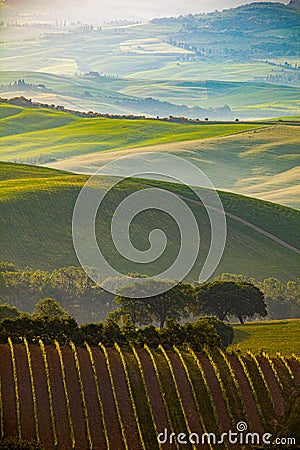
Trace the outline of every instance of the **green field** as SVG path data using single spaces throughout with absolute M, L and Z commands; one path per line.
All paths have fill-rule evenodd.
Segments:
M 257 354 L 259 354 L 262 350 L 275 356 L 276 352 L 280 352 L 285 355 L 290 355 L 293 353 L 299 356 L 300 350 L 299 334 L 300 330 L 300 322 L 299 318 L 294 320 L 271 321 L 261 322 L 247 323 L 244 325 L 234 325 L 235 336 L 233 344 L 227 350 L 240 350 L 243 352 L 250 350 Z
M 0 110 L 0 123 L 1 127 L 0 138 L 1 149 L 0 154 L 2 160 L 24 163 L 44 164 L 54 168 L 80 173 L 91 173 L 112 159 L 134 153 L 149 152 L 156 152 L 158 160 L 161 152 L 171 153 L 189 160 L 202 169 L 214 184 L 216 188 L 283 204 L 292 207 L 299 208 L 299 154 L 300 130 L 297 125 L 280 123 L 267 125 L 235 123 L 231 124 L 207 124 L 173 123 L 146 119 L 132 120 L 101 118 L 84 118 L 71 113 L 41 108 L 26 108 L 2 103 Z M 222 171 L 215 169 L 222 166 Z
M 156 153 L 157 162 L 163 152 L 174 154 L 190 161 L 204 171 L 216 188 L 259 198 L 299 209 L 300 205 L 299 196 L 300 192 L 299 181 L 299 160 L 298 148 L 300 140 L 300 127 L 279 124 L 260 128 L 229 136 L 157 145 L 152 145 L 130 149 L 116 150 L 104 152 L 95 152 L 84 155 L 80 155 L 57 161 L 48 165 L 54 168 L 81 173 L 89 173 L 93 172 L 103 165 L 118 157 L 129 155 L 134 151 L 135 154 L 146 152 Z M 222 171 L 215 169 L 222 166 Z
M 21 267 L 30 266 L 34 268 L 51 269 L 59 267 L 78 264 L 73 246 L 71 230 L 73 208 L 81 187 L 86 179 L 84 175 L 74 175 L 50 169 L 2 163 L 0 175 L 1 179 L 0 205 L 1 210 L 0 249 L 0 259 L 13 262 Z M 224 272 L 239 273 L 258 279 L 275 276 L 283 280 L 294 279 L 298 276 L 299 258 L 298 254 L 248 226 L 229 216 L 227 217 L 228 233 L 226 247 L 223 257 L 216 274 L 220 274 Z M 221 198 L 226 212 L 233 214 L 263 229 L 295 247 L 299 246 L 299 214 L 296 210 L 257 200 L 228 193 L 221 193 Z M 150 210 L 134 219 L 131 228 L 133 244 L 142 249 L 148 248 L 148 233 L 156 227 L 165 231 L 168 241 L 167 249 L 159 259 L 147 266 L 147 273 L 153 274 L 167 267 L 169 262 L 178 255 L 179 235 L 178 227 L 171 218 L 154 210 Z M 133 181 L 124 183 L 109 194 L 97 216 L 96 226 L 98 242 L 108 261 L 121 271 L 145 272 L 145 267 L 141 268 L 138 263 L 131 264 L 117 253 L 110 236 L 111 216 L 119 202 L 137 189 L 145 188 L 144 182 Z M 210 237 L 210 224 L 205 210 L 187 199 L 188 206 L 192 209 L 201 230 L 202 245 L 198 259 L 189 276 L 190 281 L 197 280 L 209 247 Z M 194 197 L 188 189 L 179 185 L 151 182 L 151 183 L 188 197 Z M 106 187 L 106 179 L 102 178 L 102 184 Z M 192 240 L 189 245 L 194 246 Z
M 131 148 L 156 144 L 208 138 L 230 135 L 235 133 L 257 128 L 260 125 L 232 124 L 216 124 L 204 125 L 169 123 L 155 120 L 132 120 L 97 118 L 83 118 L 70 113 L 60 113 L 54 110 L 39 108 L 22 108 L 5 105 L 1 122 L 1 160 L 15 160 L 26 162 L 41 155 L 45 158 L 52 159 L 64 159 L 68 157 L 90 153 Z

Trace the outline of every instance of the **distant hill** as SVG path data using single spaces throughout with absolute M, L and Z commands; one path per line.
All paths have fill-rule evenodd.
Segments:
M 265 2 L 256 2 L 225 10 L 204 14 L 182 16 L 175 18 L 154 19 L 153 23 L 161 25 L 180 25 L 181 29 L 172 37 L 173 42 L 182 39 L 176 43 L 183 48 L 190 48 L 199 53 L 213 53 L 218 52 L 219 56 L 227 54 L 230 58 L 237 57 L 262 57 L 267 58 L 278 56 L 300 55 L 298 43 L 299 39 L 300 15 L 298 14 L 299 0 L 295 0 L 286 5 L 281 3 Z
M 0 259 L 12 262 L 21 267 L 29 266 L 49 270 L 59 267 L 78 264 L 73 246 L 71 229 L 73 208 L 79 192 L 87 177 L 34 166 L 0 163 Z M 251 226 L 256 225 L 266 232 L 294 247 L 299 247 L 299 229 L 300 213 L 295 210 L 271 203 L 220 191 L 221 198 L 227 215 L 228 235 L 224 254 L 216 274 L 225 272 L 240 273 L 259 279 L 275 276 L 283 280 L 295 279 L 298 275 L 300 259 L 299 254 Z M 97 218 L 97 238 L 103 252 L 113 265 L 126 273 L 129 271 L 142 272 L 139 263 L 132 264 L 117 254 L 110 237 L 111 215 L 121 200 L 138 189 L 148 186 L 142 181 L 132 181 L 121 184 L 120 189 L 113 191 L 106 200 Z M 168 243 L 166 253 L 147 268 L 149 275 L 166 266 L 166 262 L 177 255 L 179 240 L 178 228 L 171 219 L 152 210 L 141 215 L 135 219 L 131 229 L 133 242 L 140 249 L 148 245 L 149 232 L 155 228 L 163 229 L 167 235 Z M 194 197 L 188 189 L 174 184 L 151 182 L 152 184 L 184 196 L 187 204 L 192 210 L 199 224 L 202 244 L 200 255 L 194 268 L 189 275 L 190 282 L 197 279 L 210 244 L 210 226 L 208 217 L 203 207 L 190 201 Z M 104 188 L 108 182 L 102 178 Z M 188 244 L 194 246 L 192 241 Z

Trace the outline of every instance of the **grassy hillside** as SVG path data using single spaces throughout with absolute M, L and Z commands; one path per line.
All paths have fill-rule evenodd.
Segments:
M 234 325 L 235 336 L 233 344 L 230 347 L 231 350 L 240 350 L 244 352 L 250 350 L 258 354 L 262 351 L 275 355 L 277 351 L 286 355 L 291 353 L 300 354 L 299 332 L 300 320 L 285 320 L 283 321 L 275 321 L 252 323 L 248 323 L 244 326 Z
M 260 127 L 259 125 L 233 124 L 212 124 L 206 125 L 170 123 L 154 120 L 131 120 L 99 118 L 83 118 L 69 113 L 41 108 L 22 108 L 4 104 L 1 122 L 1 136 L 0 141 L 2 146 L 1 155 L 1 160 L 16 160 L 24 162 L 29 162 L 41 156 L 43 160 L 64 159 L 72 156 L 104 151 L 138 147 L 162 143 L 211 138 L 217 136 L 224 136 Z
M 279 203 L 300 209 L 299 165 L 300 161 L 298 150 L 300 139 L 300 127 L 279 124 L 260 128 L 237 134 L 231 136 L 148 146 L 135 148 L 135 154 L 145 152 L 156 152 L 158 161 L 161 153 L 165 152 L 181 156 L 201 168 L 211 180 L 216 188 Z M 73 171 L 80 173 L 91 173 L 115 158 L 131 154 L 134 149 L 129 149 L 101 152 L 93 152 L 86 155 L 80 155 L 51 163 L 48 165 L 54 168 Z
M 2 163 L 0 172 L 1 180 L 0 202 L 1 206 L 0 259 L 13 262 L 22 267 L 29 266 L 36 268 L 49 269 L 70 265 L 79 265 L 72 244 L 71 225 L 73 208 L 80 189 L 87 177 L 37 167 Z M 235 215 L 227 217 L 228 233 L 226 248 L 217 272 L 243 273 L 259 280 L 274 275 L 284 280 L 293 279 L 298 275 L 299 255 L 293 251 L 238 220 L 237 216 L 257 226 L 295 247 L 299 246 L 299 212 L 282 206 L 228 193 L 220 193 L 226 212 Z M 115 267 L 126 273 L 130 271 L 145 273 L 146 268 L 136 263 L 130 263 L 117 253 L 110 236 L 110 226 L 111 216 L 120 201 L 134 191 L 145 187 L 144 182 L 132 181 L 120 185 L 109 194 L 97 216 L 96 231 L 99 244 L 108 261 Z M 164 230 L 168 239 L 168 246 L 163 255 L 154 263 L 147 265 L 147 273 L 153 274 L 169 266 L 170 259 L 175 258 L 178 252 L 179 237 L 177 225 L 167 216 L 151 209 L 133 220 L 131 230 L 132 241 L 139 249 L 148 248 L 148 233 L 156 227 Z M 199 257 L 189 277 L 190 281 L 197 279 L 208 250 L 210 239 L 210 227 L 208 218 L 204 208 L 188 200 L 194 197 L 189 190 L 179 185 L 151 182 L 152 185 L 158 185 L 186 197 L 186 202 L 193 212 L 198 222 L 201 232 L 202 246 Z M 101 182 L 106 185 L 104 177 Z M 191 248 L 195 244 L 190 242 Z
M 213 124 L 171 123 L 154 120 L 129 120 L 102 118 L 84 118 L 74 114 L 50 109 L 15 106 L 3 103 L 0 107 L 0 128 L 1 160 L 25 163 L 46 164 L 54 168 L 82 173 L 90 173 L 114 158 L 128 154 L 147 151 L 160 152 L 174 153 L 191 161 L 205 171 L 217 188 L 255 197 L 298 208 L 299 204 L 298 148 L 300 137 L 300 130 L 298 126 L 284 123 L 266 125 L 236 123 L 230 124 Z M 222 174 L 215 166 L 222 165 Z

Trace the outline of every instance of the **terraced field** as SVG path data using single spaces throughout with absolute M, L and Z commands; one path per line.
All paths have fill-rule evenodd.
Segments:
M 0 436 L 6 438 L 16 437 L 39 442 L 43 449 L 105 449 L 124 450 L 169 449 L 183 448 L 176 439 L 170 444 L 170 432 L 183 433 L 188 437 L 193 432 L 192 443 L 188 441 L 184 448 L 224 449 L 229 448 L 254 448 L 250 440 L 250 445 L 216 443 L 204 433 L 215 433 L 218 441 L 222 432 L 235 431 L 237 422 L 244 421 L 248 427 L 247 432 L 271 433 L 273 441 L 276 436 L 295 431 L 288 428 L 291 406 L 299 401 L 300 366 L 298 357 L 280 357 L 272 358 L 267 354 L 257 357 L 252 354 L 233 356 L 220 351 L 200 353 L 182 351 L 174 347 L 173 351 L 166 351 L 162 346 L 155 350 L 149 348 L 137 349 L 106 348 L 101 344 L 96 348 L 78 348 L 71 342 L 69 347 L 62 347 L 56 342 L 55 347 L 45 346 L 41 340 L 39 345 L 14 344 L 9 340 L 8 344 L 0 344 Z M 166 428 L 168 436 L 166 445 L 158 444 L 157 433 L 162 433 L 160 439 L 163 443 Z M 201 442 L 197 446 L 197 435 Z

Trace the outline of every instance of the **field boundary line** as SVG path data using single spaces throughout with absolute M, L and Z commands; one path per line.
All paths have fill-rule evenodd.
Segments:
M 122 351 L 119 345 L 115 342 L 114 346 L 118 353 L 120 357 L 122 364 L 130 397 L 134 415 L 136 424 L 137 426 L 140 440 L 143 450 L 147 450 L 145 446 L 144 438 L 142 432 L 140 423 L 134 398 L 131 384 L 128 371 L 126 362 Z
M 130 346 L 138 366 L 142 381 L 145 392 L 146 398 L 148 403 L 149 409 L 156 435 L 158 435 L 158 430 L 154 415 L 148 390 L 142 365 L 140 358 L 133 344 L 130 345 Z M 161 450 L 162 448 L 162 444 L 158 441 L 158 445 Z
M 10 337 L 8 337 L 8 341 L 10 349 L 11 359 L 13 370 L 14 388 L 15 392 L 16 404 L 16 412 L 17 422 L 18 438 L 21 439 L 22 437 L 21 425 L 20 410 L 20 402 L 18 384 L 18 380 L 16 362 L 13 343 Z
M 93 444 L 91 436 L 90 428 L 89 423 L 88 413 L 83 384 L 81 375 L 81 371 L 80 364 L 77 351 L 75 344 L 71 341 L 70 342 L 70 346 L 72 350 L 73 356 L 75 363 L 80 390 L 83 409 L 85 423 L 87 435 L 88 444 L 90 449 L 93 449 Z
M 201 409 L 199 404 L 195 390 L 190 374 L 188 367 L 186 363 L 183 358 L 182 354 L 178 348 L 174 345 L 173 348 L 175 352 L 178 356 L 183 367 L 189 383 L 192 393 L 196 407 L 198 412 L 201 425 L 204 433 L 207 433 L 206 425 L 205 425 L 202 413 L 201 414 Z M 213 450 L 213 448 L 209 440 L 209 449 Z
M 39 343 L 43 359 L 45 372 L 46 381 L 48 394 L 49 403 L 50 415 L 51 425 L 53 436 L 54 441 L 54 445 L 56 448 L 58 444 L 57 437 L 55 422 L 53 403 L 53 399 L 51 385 L 51 381 L 50 376 L 49 367 L 47 359 L 47 354 L 43 341 L 39 338 Z

